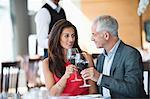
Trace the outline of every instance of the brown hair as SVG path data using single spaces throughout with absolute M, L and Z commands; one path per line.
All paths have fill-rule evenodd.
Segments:
M 75 35 L 75 41 L 73 46 L 74 48 L 78 48 L 79 52 L 81 52 L 81 50 L 78 44 L 78 36 L 76 27 L 70 22 L 64 19 L 60 19 L 62 20 L 57 21 L 53 26 L 49 35 L 48 48 L 48 52 L 49 64 L 49 68 L 52 73 L 53 73 L 58 77 L 62 77 L 64 75 L 65 71 L 65 67 L 64 64 L 65 66 L 64 55 L 64 48 L 62 48 L 62 46 L 60 44 L 60 36 L 62 32 L 64 29 L 65 28 L 72 27 L 74 29 Z

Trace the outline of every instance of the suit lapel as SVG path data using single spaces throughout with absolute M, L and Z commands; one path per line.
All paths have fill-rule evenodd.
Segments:
M 113 75 L 113 73 L 118 63 L 116 62 L 118 62 L 120 58 L 119 59 L 120 53 L 116 53 L 116 54 L 113 61 L 110 71 L 110 75 Z
M 110 71 L 110 75 L 113 75 L 113 73 L 120 59 L 121 54 L 120 56 L 123 46 L 124 46 L 124 43 L 121 41 L 115 54 L 114 58 Z
M 96 67 L 97 71 L 101 73 L 102 73 L 103 69 L 103 67 L 105 56 L 102 54 L 101 53 L 97 60 Z M 102 86 L 98 87 L 99 93 L 103 94 L 102 93 L 102 87 L 100 87 Z
M 104 58 L 105 60 L 105 58 L 103 54 L 99 54 L 101 55 L 99 56 L 97 61 L 96 68 L 101 74 L 103 70 Z

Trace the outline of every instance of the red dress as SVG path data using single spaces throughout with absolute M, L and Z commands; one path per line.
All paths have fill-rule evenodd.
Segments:
M 61 96 L 65 96 L 65 95 L 69 96 L 84 95 L 89 94 L 89 88 L 88 87 L 82 88 L 78 87 L 82 85 L 83 85 L 83 79 L 82 81 L 78 81 L 72 82 L 70 81 L 75 79 L 75 73 L 77 72 L 73 73 L 70 77 L 70 78 L 67 79 L 66 86 L 64 89 L 64 90 L 61 95 Z M 54 76 L 55 82 L 57 82 L 61 79 L 59 78 L 58 78 L 55 74 Z M 77 74 L 79 79 L 82 79 L 81 75 L 79 74 Z M 71 63 L 69 62 L 68 62 L 64 65 L 67 66 Z

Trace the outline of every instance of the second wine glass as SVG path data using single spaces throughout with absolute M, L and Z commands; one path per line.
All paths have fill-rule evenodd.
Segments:
M 83 57 L 86 56 L 82 53 L 80 53 L 80 59 L 77 64 L 76 66 L 77 66 L 79 72 L 80 72 L 85 69 L 88 68 L 88 61 Z M 84 81 L 83 85 L 80 86 L 80 88 L 84 87 L 88 87 L 92 86 L 86 83 L 86 79 L 83 78 L 83 83 Z

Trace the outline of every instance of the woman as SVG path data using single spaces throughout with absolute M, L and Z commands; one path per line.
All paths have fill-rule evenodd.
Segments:
M 77 70 L 75 65 L 72 64 L 67 60 L 66 55 L 68 49 L 73 48 L 78 48 L 79 52 L 82 52 L 78 44 L 78 37 L 76 28 L 73 24 L 63 18 L 55 23 L 51 31 L 49 36 L 48 47 L 48 58 L 44 59 L 43 62 L 43 69 L 45 80 L 46 87 L 49 89 L 50 93 L 50 95 L 58 96 L 61 95 L 67 95 L 71 96 L 89 94 L 96 93 L 96 86 L 94 82 L 90 81 L 88 81 L 91 86 L 92 87 L 82 88 L 78 87 L 82 85 L 83 85 L 83 80 L 81 81 L 72 82 L 70 81 L 74 79 L 75 71 Z M 92 59 L 87 53 L 85 58 L 89 61 L 89 66 L 94 66 Z M 82 79 L 82 78 L 80 74 L 77 75 Z

